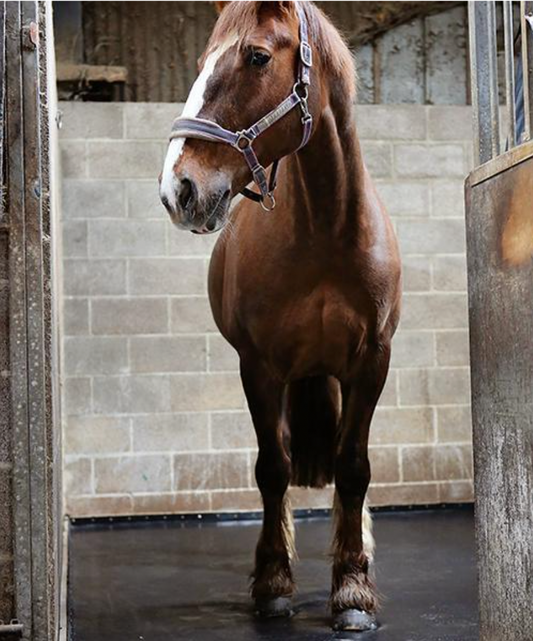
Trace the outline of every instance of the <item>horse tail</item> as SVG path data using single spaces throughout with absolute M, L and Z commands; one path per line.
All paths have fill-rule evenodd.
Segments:
M 287 415 L 290 434 L 290 442 L 292 469 L 292 484 L 297 486 L 321 488 L 333 481 L 334 475 L 338 427 L 341 413 L 340 388 L 338 381 L 332 377 L 317 376 L 299 380 L 289 384 L 287 399 Z

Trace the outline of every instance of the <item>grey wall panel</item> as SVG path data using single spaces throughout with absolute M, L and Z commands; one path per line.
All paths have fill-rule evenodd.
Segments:
M 418 19 L 394 29 L 387 33 L 379 39 L 376 50 L 379 57 L 377 63 L 380 69 L 380 102 L 387 103 L 425 103 L 425 62 L 424 39 L 424 20 Z
M 426 102 L 430 104 L 466 104 L 467 100 L 467 66 L 466 45 L 468 36 L 467 27 L 466 8 L 458 7 L 451 10 L 425 19 L 426 71 Z

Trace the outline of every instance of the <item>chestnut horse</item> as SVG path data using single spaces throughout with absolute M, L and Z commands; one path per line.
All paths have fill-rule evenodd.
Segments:
M 291 513 L 285 496 L 289 484 L 314 488 L 335 482 L 333 573 L 330 604 L 335 629 L 364 630 L 374 628 L 378 597 L 368 568 L 374 552 L 370 518 L 364 503 L 370 479 L 368 444 L 370 423 L 387 376 L 393 335 L 399 319 L 401 281 L 399 254 L 393 229 L 365 166 L 354 124 L 355 72 L 352 58 L 339 33 L 311 2 L 225 2 L 200 64 L 200 74 L 192 89 L 181 118 L 176 121 L 161 178 L 160 196 L 176 226 L 201 234 L 223 229 L 212 255 L 209 274 L 209 294 L 213 315 L 221 333 L 238 352 L 242 381 L 255 428 L 259 449 L 255 471 L 264 506 L 263 528 L 257 546 L 252 591 L 258 613 L 267 616 L 289 615 L 294 585 L 291 563 L 293 545 Z M 281 160 L 274 203 L 274 180 L 267 181 L 264 168 Z M 242 199 L 230 213 L 230 200 L 242 191 L 254 200 Z M 246 187 L 253 178 L 260 190 L 254 197 Z

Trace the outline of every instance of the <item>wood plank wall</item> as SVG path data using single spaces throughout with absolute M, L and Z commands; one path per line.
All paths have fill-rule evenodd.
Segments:
M 124 97 L 127 101 L 156 102 L 179 102 L 185 99 L 197 73 L 197 59 L 201 54 L 216 18 L 212 2 L 113 2 L 86 2 L 82 3 L 83 15 L 84 62 L 96 65 L 122 65 L 128 68 L 128 80 Z M 389 31 L 358 50 L 359 100 L 363 103 L 467 104 L 467 19 L 465 6 L 457 6 L 434 15 L 416 19 Z M 318 2 L 335 23 L 349 37 L 358 19 L 358 2 Z

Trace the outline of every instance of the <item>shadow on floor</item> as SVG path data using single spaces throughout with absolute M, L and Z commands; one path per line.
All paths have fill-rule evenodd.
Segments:
M 328 550 L 331 528 L 328 518 L 301 520 L 296 525 L 299 560 L 294 568 L 299 590 L 295 600 L 295 616 L 288 620 L 258 621 L 254 619 L 247 589 L 247 582 L 259 529 L 258 522 L 218 523 L 151 522 L 142 524 L 74 525 L 71 532 L 69 603 L 73 641 L 280 641 L 287 640 L 310 641 L 473 641 L 478 639 L 473 515 L 471 509 L 462 509 L 380 513 L 374 516 L 377 547 L 376 579 L 383 599 L 379 631 L 362 634 L 330 632 L 326 605 L 330 580 Z

